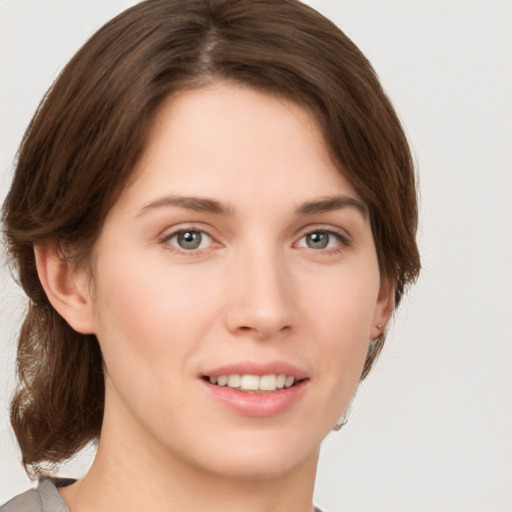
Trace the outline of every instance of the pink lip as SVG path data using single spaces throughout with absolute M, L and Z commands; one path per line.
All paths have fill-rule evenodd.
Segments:
M 264 363 L 252 361 L 245 361 L 224 365 L 224 366 L 205 371 L 202 376 L 213 377 L 218 377 L 222 375 L 232 375 L 236 374 L 243 375 L 259 375 L 257 376 L 276 374 L 284 374 L 288 376 L 293 376 L 297 380 L 302 380 L 308 378 L 308 374 L 299 368 L 289 363 L 277 361 Z
M 269 417 L 283 413 L 289 409 L 305 395 L 310 382 L 306 372 L 289 363 L 281 362 L 258 363 L 249 361 L 231 364 L 209 370 L 202 375 L 200 380 L 211 397 L 235 412 L 243 416 L 260 417 Z M 265 375 L 276 374 L 283 374 L 294 377 L 299 383 L 291 387 L 277 390 L 273 392 L 246 392 L 224 386 L 218 386 L 210 383 L 206 377 L 217 377 L 223 375 L 232 375 L 235 374 Z
M 265 393 L 259 392 L 245 392 L 224 386 L 222 387 L 211 384 L 205 380 L 201 380 L 207 391 L 212 397 L 242 416 L 263 417 L 268 417 L 277 415 L 284 412 L 289 409 L 303 397 L 307 389 L 309 382 L 308 378 L 291 387 Z

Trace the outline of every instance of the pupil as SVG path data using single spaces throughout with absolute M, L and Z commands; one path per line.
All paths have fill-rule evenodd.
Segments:
M 320 249 L 325 248 L 328 244 L 328 236 L 326 233 L 318 232 L 316 233 L 312 233 L 307 236 L 307 245 L 311 248 L 315 248 Z
M 201 238 L 202 238 L 200 233 L 195 231 L 187 231 L 179 234 L 178 237 L 178 243 L 180 247 L 186 250 L 190 250 L 195 249 L 199 247 L 201 243 Z

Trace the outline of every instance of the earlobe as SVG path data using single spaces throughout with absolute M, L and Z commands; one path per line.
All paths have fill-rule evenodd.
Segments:
M 395 301 L 395 284 L 388 281 L 382 283 L 381 286 L 378 297 L 371 331 L 370 340 L 371 341 L 381 336 L 386 327 L 386 326 L 390 319 L 394 309 Z
M 45 241 L 34 245 L 34 251 L 37 270 L 40 281 L 50 302 L 55 309 L 68 323 L 75 330 L 83 334 L 94 334 L 93 319 L 93 312 L 85 271 L 77 270 L 73 264 L 65 259 L 56 241 Z

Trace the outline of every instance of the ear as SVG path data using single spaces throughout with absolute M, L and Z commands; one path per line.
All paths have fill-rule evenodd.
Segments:
M 370 337 L 370 341 L 371 341 L 381 336 L 386 327 L 386 326 L 390 319 L 394 309 L 395 303 L 395 290 L 396 286 L 395 283 L 388 280 L 382 280 L 377 301 Z
M 56 242 L 48 240 L 35 245 L 34 250 L 37 270 L 40 281 L 52 306 L 68 323 L 73 329 L 82 334 L 89 334 L 94 333 L 93 311 L 89 288 L 88 276 L 86 270 L 78 270 L 70 261 L 66 260 Z

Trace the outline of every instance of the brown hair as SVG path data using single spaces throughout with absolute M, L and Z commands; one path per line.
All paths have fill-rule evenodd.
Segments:
M 17 361 L 19 386 L 11 404 L 11 421 L 21 449 L 24 464 L 36 473 L 40 462 L 59 463 L 100 435 L 104 403 L 104 381 L 101 352 L 95 336 L 75 333 L 51 306 L 40 283 L 34 262 L 34 244 L 52 238 L 64 247 L 73 247 L 77 265 L 86 261 L 109 210 L 123 189 L 142 151 L 156 111 L 169 94 L 180 89 L 198 87 L 217 79 L 237 82 L 293 100 L 308 107 L 316 117 L 332 157 L 368 206 L 382 277 L 396 285 L 395 305 L 399 304 L 406 285 L 415 279 L 419 270 L 419 257 L 415 240 L 417 213 L 414 169 L 407 141 L 400 123 L 369 62 L 356 47 L 333 23 L 297 0 L 149 0 L 132 7 L 102 27 L 70 61 L 43 100 L 25 134 L 19 152 L 15 177 L 3 209 L 6 240 L 23 288 L 30 299 L 28 312 L 20 334 Z M 370 347 L 362 377 L 366 377 L 384 343 L 384 334 Z

